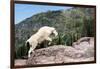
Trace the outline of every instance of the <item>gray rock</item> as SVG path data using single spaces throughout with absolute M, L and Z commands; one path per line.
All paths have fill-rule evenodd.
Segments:
M 89 37 L 84 39 L 84 37 L 80 39 L 75 43 L 73 43 L 73 46 L 68 46 L 60 45 L 56 45 L 46 48 L 38 49 L 34 51 L 34 54 L 33 52 L 30 58 L 28 58 L 28 60 L 26 62 L 27 65 L 31 65 L 44 64 L 51 64 L 62 63 L 77 62 L 93 61 L 94 61 L 94 38 L 93 37 Z M 89 40 L 86 40 L 87 39 Z

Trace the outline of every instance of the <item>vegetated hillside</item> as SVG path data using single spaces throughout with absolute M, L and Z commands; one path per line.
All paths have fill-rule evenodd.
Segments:
M 87 36 L 91 37 L 92 35 L 92 38 L 95 34 L 94 27 L 95 22 L 94 13 L 94 9 L 92 8 L 84 8 L 75 7 L 65 10 L 50 11 L 46 12 L 42 12 L 34 15 L 28 18 L 17 24 L 15 24 L 15 58 L 20 58 L 24 55 L 26 55 L 27 51 L 26 53 L 27 48 L 25 46 L 25 41 L 33 34 L 37 32 L 37 30 L 43 26 L 50 26 L 55 27 L 59 34 L 58 37 L 54 38 L 52 44 L 53 45 L 65 45 L 69 46 L 73 44 L 72 43 L 79 39 L 79 38 Z

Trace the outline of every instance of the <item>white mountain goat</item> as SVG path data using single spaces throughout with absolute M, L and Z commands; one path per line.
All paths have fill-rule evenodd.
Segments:
M 34 50 L 38 44 L 39 44 L 46 40 L 49 41 L 49 44 L 52 40 L 53 39 L 49 36 L 53 34 L 55 35 L 55 38 L 58 34 L 54 27 L 43 26 L 45 27 L 41 27 L 37 32 L 38 33 L 33 34 L 26 42 L 27 46 L 31 47 L 30 48 L 28 52 L 28 57 L 30 57 L 31 53 L 35 51 Z

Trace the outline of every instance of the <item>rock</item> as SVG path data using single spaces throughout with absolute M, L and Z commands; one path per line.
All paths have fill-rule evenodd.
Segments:
M 73 47 L 78 50 L 84 51 L 85 53 L 86 55 L 87 53 L 87 57 L 92 56 L 94 56 L 94 38 L 92 37 L 84 37 L 80 39 L 76 42 L 74 43 L 73 42 Z M 78 44 L 74 44 L 76 43 L 78 42 Z M 87 40 L 88 40 L 88 41 L 87 42 Z
M 30 58 L 28 58 L 28 60 L 26 62 L 27 65 L 31 65 L 42 64 L 51 64 L 62 63 L 77 62 L 92 61 L 94 61 L 94 38 L 92 37 L 88 37 L 88 41 L 85 40 L 82 40 L 82 38 L 80 39 L 78 40 L 78 44 L 75 44 L 74 42 L 73 46 L 68 46 L 60 45 L 56 45 L 46 48 L 38 49 L 34 51 L 34 54 L 33 52 Z M 83 39 L 84 39 L 84 36 L 83 38 Z M 79 41 L 81 40 L 83 41 Z M 86 39 L 86 36 L 85 38 Z

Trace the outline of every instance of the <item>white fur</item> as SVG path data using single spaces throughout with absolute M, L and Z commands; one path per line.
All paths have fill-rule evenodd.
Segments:
M 56 32 L 55 28 L 46 26 L 42 27 L 41 27 L 36 34 L 32 35 L 26 42 L 30 42 L 28 43 L 32 46 L 30 46 L 30 50 L 28 52 L 28 57 L 30 57 L 31 52 L 35 49 L 37 45 L 41 43 L 45 40 L 47 40 L 51 42 L 52 41 L 52 37 L 51 39 L 50 36 L 52 33 L 56 36 L 58 35 L 57 30 Z

